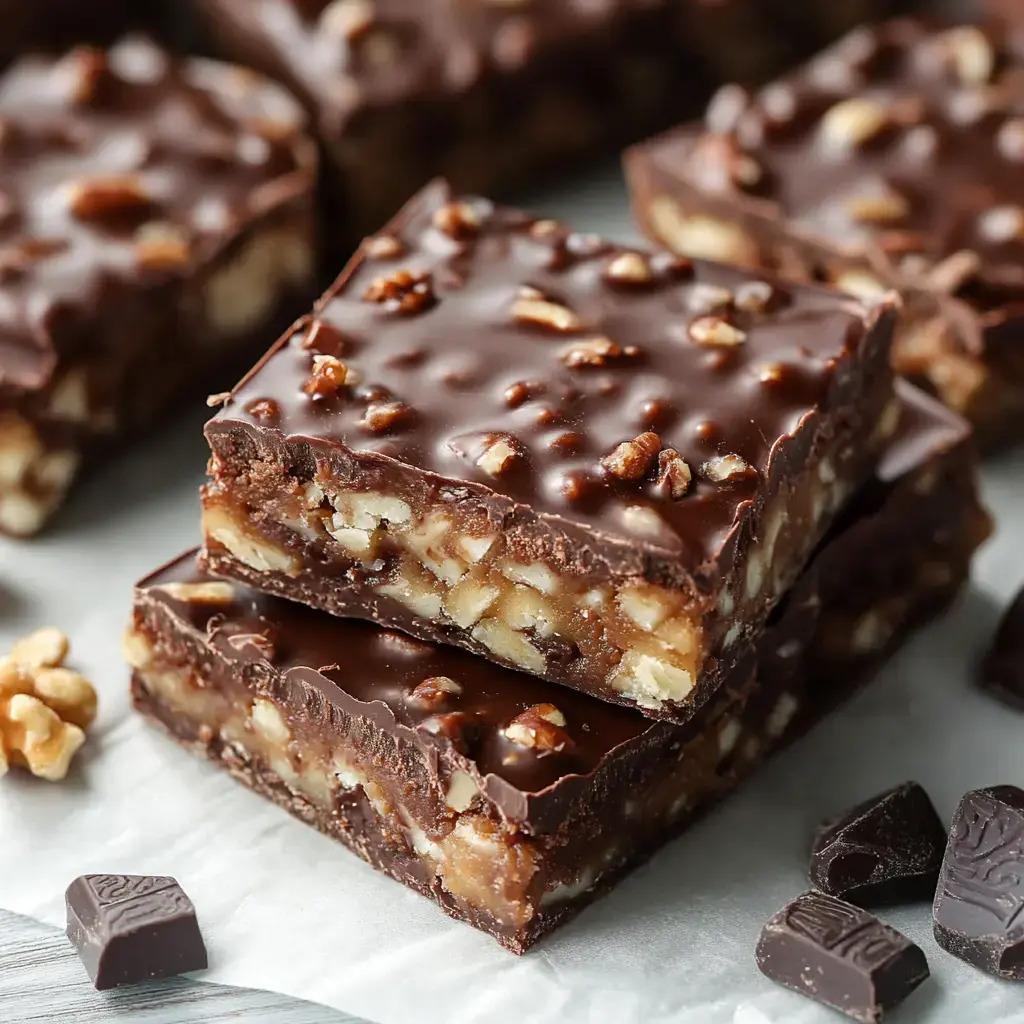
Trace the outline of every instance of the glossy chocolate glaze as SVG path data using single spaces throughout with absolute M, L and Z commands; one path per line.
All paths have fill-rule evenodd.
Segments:
M 689 327 L 716 309 L 707 300 L 713 288 L 741 294 L 744 285 L 765 280 L 731 268 L 638 253 L 478 199 L 461 200 L 481 225 L 456 237 L 436 226 L 452 198 L 439 182 L 416 197 L 385 236 L 398 242 L 399 256 L 375 259 L 368 244 L 318 306 L 316 318 L 284 339 L 240 386 L 207 429 L 210 436 L 240 427 L 259 434 L 267 447 L 306 440 L 351 453 L 366 467 L 402 463 L 438 489 L 468 486 L 467 493 L 500 499 L 514 519 L 528 510 L 592 542 L 599 538 L 612 546 L 666 552 L 692 571 L 715 561 L 750 510 L 788 475 L 826 419 L 852 414 L 842 403 L 858 364 L 884 349 L 895 313 L 891 306 L 864 307 L 824 290 L 771 283 L 765 312 L 730 308 L 720 312 L 746 339 L 734 346 L 697 344 Z M 675 499 L 657 480 L 656 464 L 638 480 L 624 480 L 603 469 L 600 460 L 645 431 L 656 431 L 663 449 L 675 449 L 693 470 L 688 494 Z M 576 319 L 567 331 L 516 319 L 513 309 L 526 287 L 571 311 Z M 305 391 L 317 353 L 339 356 L 360 381 L 329 396 L 312 396 Z M 424 276 L 426 292 L 404 311 L 391 301 L 373 301 L 382 281 L 404 271 Z M 565 352 L 594 337 L 609 340 L 619 351 L 596 366 L 567 366 Z M 496 478 L 476 464 L 489 443 L 500 437 L 515 449 L 516 456 Z M 659 534 L 642 536 L 628 526 L 627 507 L 652 508 L 663 521 Z M 714 481 L 700 467 L 724 455 L 738 455 L 749 468 L 728 480 Z M 613 279 L 615 260 L 625 254 L 637 255 L 651 280 L 638 283 Z M 402 415 L 380 431 L 368 426 L 364 417 L 371 402 L 399 403 Z
M 474 762 L 487 794 L 509 818 L 534 822 L 557 820 L 558 805 L 570 800 L 607 760 L 647 744 L 658 749 L 703 729 L 721 709 L 717 699 L 683 727 L 651 722 L 630 710 L 503 668 L 450 646 L 436 646 L 353 620 L 343 620 L 233 584 L 237 600 L 229 606 L 187 604 L 160 588 L 165 583 L 209 579 L 196 569 L 192 551 L 140 583 L 136 600 L 161 602 L 231 662 L 269 659 L 276 670 L 305 684 L 348 713 L 371 719 L 381 729 L 401 735 L 423 749 L 442 749 L 454 742 L 460 754 Z M 901 474 L 878 484 L 861 517 L 852 509 L 846 527 L 825 543 L 788 601 L 778 611 L 756 647 L 762 673 L 790 672 L 795 686 L 805 685 L 804 667 L 781 655 L 793 639 L 806 646 L 814 631 L 819 604 L 828 607 L 833 598 L 821 599 L 822 585 L 870 608 L 886 592 L 857 587 L 857 566 L 866 563 L 862 554 L 881 538 L 911 527 L 919 537 L 933 520 L 959 535 L 961 520 L 975 510 L 968 426 L 958 417 L 908 385 L 899 386 L 908 414 L 885 462 Z M 510 742 L 501 731 L 524 708 L 553 702 L 564 715 L 571 744 L 557 752 L 536 753 Z M 953 459 L 968 495 L 957 491 L 910 499 L 935 507 L 931 520 L 909 526 L 905 502 L 886 502 L 915 471 Z M 461 695 L 445 695 L 441 704 L 428 706 L 409 696 L 416 685 L 433 676 L 448 676 L 462 687 Z M 907 585 L 880 573 L 879 586 Z M 248 634 L 267 637 L 261 646 L 240 639 Z M 722 691 L 742 692 L 743 684 Z
M 900 20 L 858 29 L 795 72 L 752 94 L 730 85 L 712 100 L 703 123 L 653 141 L 640 155 L 662 171 L 681 177 L 714 200 L 736 203 L 753 217 L 781 218 L 843 254 L 862 254 L 906 282 L 927 280 L 927 272 L 949 256 L 965 251 L 977 255 L 977 267 L 962 284 L 960 291 L 983 309 L 993 309 L 1024 294 L 1024 47 L 995 32 L 967 25 L 940 32 L 922 21 Z M 863 141 L 842 143 L 827 112 L 851 98 L 877 104 L 883 115 L 877 129 L 866 127 L 868 114 L 862 115 Z M 858 215 L 859 203 L 881 197 L 897 199 L 891 215 Z
M 278 87 L 245 70 L 198 60 L 178 62 L 144 39 L 131 38 L 106 51 L 78 47 L 61 58 L 25 57 L 0 78 L 0 399 L 45 386 L 59 359 L 103 344 L 87 326 L 90 316 L 117 296 L 143 292 L 197 270 L 237 238 L 246 225 L 285 199 L 310 192 L 316 157 L 301 130 L 304 118 L 298 105 Z M 143 265 L 138 243 L 169 225 L 188 247 L 188 259 L 174 267 Z M 84 210 L 75 203 L 80 190 L 97 182 L 111 185 L 109 209 Z M 147 201 L 120 201 L 116 191 L 136 183 L 146 192 Z

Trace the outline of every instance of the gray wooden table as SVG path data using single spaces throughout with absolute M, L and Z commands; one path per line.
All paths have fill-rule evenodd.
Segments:
M 0 910 L 0 1020 L 5 1024 L 67 1024 L 115 1024 L 124 1020 L 146 1024 L 180 1024 L 185 1021 L 208 1024 L 231 1021 L 252 1024 L 368 1024 L 325 1007 L 269 992 L 209 984 L 180 978 L 142 984 L 108 992 L 97 992 L 92 986 L 77 955 L 61 931 L 20 916 Z

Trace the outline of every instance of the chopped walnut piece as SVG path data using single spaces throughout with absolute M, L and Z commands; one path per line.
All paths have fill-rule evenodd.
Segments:
M 844 203 L 846 211 L 853 220 L 862 223 L 884 223 L 899 220 L 907 216 L 910 210 L 910 206 L 907 200 L 897 193 L 889 191 L 876 194 L 850 197 Z
M 517 745 L 533 749 L 541 755 L 560 752 L 573 744 L 565 729 L 566 723 L 565 716 L 552 704 L 538 704 L 522 712 L 514 718 L 504 730 L 505 737 Z
M 734 326 L 722 317 L 710 316 L 704 316 L 693 321 L 689 326 L 690 337 L 696 342 L 701 345 L 730 347 L 742 344 L 746 337 L 745 332 Z
M 401 257 L 405 252 L 405 247 L 401 241 L 393 235 L 383 234 L 366 238 L 363 243 L 363 252 L 372 259 L 393 259 Z
M 643 477 L 654 459 L 661 450 L 661 441 L 658 435 L 652 432 L 645 432 L 632 440 L 619 444 L 611 454 L 602 458 L 601 464 L 608 473 L 622 480 L 637 480 Z
M 0 661 L 0 775 L 4 774 L 10 765 L 24 766 L 36 776 L 51 781 L 58 781 L 66 776 L 73 756 L 85 741 L 85 731 L 95 719 L 97 704 L 96 690 L 79 674 L 62 666 L 68 650 L 67 638 L 55 629 L 46 628 L 18 641 L 8 656 Z
M 255 400 L 246 405 L 244 411 L 255 418 L 262 420 L 273 420 L 277 418 L 280 412 L 278 404 L 272 399 L 266 398 Z
M 233 603 L 236 595 L 233 585 L 224 581 L 207 581 L 199 583 L 172 582 L 161 585 L 158 589 L 162 590 L 175 600 L 190 604 L 229 605 Z
M 375 19 L 375 10 L 372 0 L 332 0 L 323 10 L 320 16 L 320 25 L 327 34 L 352 42 L 364 34 L 373 26 Z
M 738 287 L 735 294 L 735 304 L 737 308 L 749 312 L 763 312 L 771 302 L 774 292 L 772 286 L 766 282 L 758 281 L 751 281 L 743 284 Z
M 408 405 L 399 401 L 376 401 L 369 404 L 359 422 L 361 428 L 372 433 L 381 433 L 398 428 L 410 422 L 413 417 L 413 411 Z
M 650 282 L 653 277 L 651 267 L 647 259 L 639 253 L 627 252 L 617 256 L 610 261 L 605 269 L 604 276 L 608 281 L 619 284 L 645 284 Z
M 692 476 L 690 467 L 675 449 L 668 448 L 661 451 L 658 456 L 658 470 L 657 481 L 658 485 L 666 489 L 673 500 L 678 500 L 685 496 L 691 486 Z
M 978 229 L 983 238 L 990 242 L 998 244 L 1013 241 L 1024 236 L 1024 208 L 1014 205 L 1001 205 L 989 209 L 983 212 L 978 219 Z
M 433 216 L 433 226 L 443 233 L 454 239 L 461 239 L 472 236 L 478 232 L 482 223 L 481 219 L 474 207 L 467 202 L 448 202 L 436 210 Z
M 730 454 L 714 458 L 703 464 L 702 473 L 709 479 L 716 482 L 723 482 L 751 471 L 749 464 L 739 456 L 734 454 Z
M 521 322 L 543 326 L 559 332 L 567 332 L 580 329 L 583 325 L 581 320 L 565 306 L 536 297 L 525 297 L 521 291 L 520 296 L 513 305 L 513 315 Z
M 490 439 L 483 454 L 477 459 L 476 465 L 492 476 L 498 476 L 508 469 L 518 456 L 518 452 L 509 439 L 500 436 Z
M 187 266 L 191 258 L 191 253 L 188 239 L 180 229 L 171 224 L 162 221 L 144 224 L 135 235 L 135 254 L 137 263 L 145 269 L 164 270 L 178 269 Z
M 734 299 L 734 295 L 729 289 L 704 282 L 696 282 L 690 290 L 687 299 L 687 304 L 690 310 L 699 314 L 708 314 L 715 311 L 728 308 Z
M 72 214 L 79 220 L 85 222 L 100 221 L 127 216 L 140 216 L 152 208 L 153 198 L 145 188 L 141 179 L 132 175 L 93 176 L 74 182 L 69 187 L 69 204 Z
M 596 337 L 587 339 L 581 339 L 566 346 L 561 352 L 561 359 L 569 368 L 594 367 L 604 367 L 609 359 L 616 358 L 623 354 L 619 346 L 609 339 L 602 337 Z
M 304 392 L 315 398 L 321 398 L 333 396 L 344 386 L 348 375 L 347 366 L 335 356 L 319 354 L 313 356 L 313 368 L 311 376 L 304 385 Z
M 363 297 L 366 301 L 385 304 L 404 314 L 413 314 L 425 311 L 436 303 L 437 297 L 433 289 L 432 275 L 428 272 L 419 272 L 415 273 L 405 270 L 400 270 L 389 275 L 378 278 L 369 285 Z
M 966 85 L 983 85 L 991 79 L 996 63 L 996 55 L 988 39 L 982 30 L 974 26 L 965 25 L 951 29 L 943 34 L 942 40 L 948 48 L 957 76 Z
M 410 694 L 410 699 L 418 703 L 429 705 L 439 704 L 451 697 L 456 697 L 462 694 L 463 688 L 459 683 L 447 676 L 435 676 L 424 679 L 414 687 Z
M 876 135 L 889 123 L 890 117 L 886 107 L 877 101 L 859 97 L 853 97 L 837 103 L 826 112 L 821 121 L 821 132 L 827 144 L 833 148 L 843 150 L 853 148 L 866 142 Z

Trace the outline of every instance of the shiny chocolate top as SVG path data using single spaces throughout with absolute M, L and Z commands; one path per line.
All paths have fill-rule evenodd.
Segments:
M 165 603 L 231 660 L 269 660 L 281 673 L 292 674 L 353 714 L 369 717 L 388 732 L 398 731 L 419 744 L 451 745 L 474 763 L 487 793 L 512 819 L 542 822 L 549 796 L 571 794 L 623 744 L 669 742 L 704 729 L 723 702 L 715 700 L 684 727 L 651 722 L 633 711 L 496 665 L 451 646 L 436 646 L 358 621 L 341 619 L 233 584 L 235 601 L 223 605 L 189 602 L 162 587 L 168 583 L 203 581 L 191 551 L 139 584 L 142 596 Z M 818 554 L 834 560 L 849 549 L 845 537 L 854 537 L 854 559 L 873 534 L 851 528 L 872 518 L 887 524 L 885 497 L 905 473 L 911 473 L 967 441 L 970 431 L 964 421 L 913 387 L 901 384 L 900 392 L 907 414 L 885 460 L 889 477 L 866 491 L 865 507 L 859 514 L 857 501 L 844 519 L 845 530 L 834 532 Z M 808 637 L 804 607 L 779 608 L 757 647 L 762 668 L 788 647 L 793 636 Z M 525 714 L 528 727 L 540 729 L 538 746 L 528 748 L 507 737 L 506 729 Z M 552 704 L 565 722 L 549 721 Z M 241 639 L 247 635 L 265 638 L 254 643 Z M 813 563 L 806 578 L 815 579 Z
M 359 108 L 470 91 L 488 74 L 515 72 L 528 64 L 544 47 L 595 32 L 613 33 L 624 16 L 665 8 L 670 0 L 430 0 L 201 0 L 200 8 L 257 41 L 260 63 L 267 62 L 328 120 L 341 120 Z
M 193 272 L 226 246 L 246 224 L 291 195 L 311 190 L 315 155 L 302 133 L 302 111 L 282 90 L 247 71 L 204 61 L 176 62 L 146 40 L 133 37 L 106 51 L 80 47 L 60 59 L 25 58 L 0 77 L 0 393 L 32 390 L 46 384 L 58 356 L 77 346 L 95 343 L 88 330 L 89 313 L 122 291 L 140 290 Z
M 856 30 L 793 74 L 751 94 L 736 86 L 722 88 L 707 109 L 704 134 L 687 130 L 656 143 L 652 155 L 660 167 L 683 175 L 709 193 L 741 198 L 772 216 L 779 214 L 833 246 L 875 257 L 880 266 L 946 291 L 962 289 L 985 305 L 996 305 L 1004 293 L 1024 290 L 1024 50 L 975 25 L 936 30 L 919 21 L 901 20 Z
M 310 437 L 375 459 L 398 460 L 445 486 L 462 482 L 620 543 L 669 551 L 688 566 L 713 561 L 742 511 L 788 471 L 779 443 L 838 410 L 837 387 L 848 380 L 874 326 L 894 312 L 885 304 L 870 309 L 817 287 L 790 287 L 735 269 L 632 250 L 475 198 L 453 200 L 444 185 L 436 182 L 411 202 L 386 233 L 369 240 L 317 309 L 317 317 L 292 332 L 239 387 L 207 430 L 214 432 L 240 423 L 273 436 Z

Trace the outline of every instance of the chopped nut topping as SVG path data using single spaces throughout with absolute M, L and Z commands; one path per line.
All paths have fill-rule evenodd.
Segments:
M 649 283 L 653 278 L 651 267 L 646 258 L 639 253 L 627 252 L 617 256 L 610 261 L 605 270 L 605 278 L 609 281 L 616 283 L 637 285 Z
M 948 30 L 944 35 L 944 42 L 948 45 L 951 58 L 958 77 L 965 85 L 982 85 L 990 81 L 995 68 L 996 55 L 985 34 L 977 27 L 964 25 Z
M 482 223 L 481 219 L 474 208 L 467 202 L 449 202 L 440 207 L 433 215 L 433 223 L 435 228 L 454 239 L 461 239 L 472 236 L 478 232 Z
M 405 270 L 400 270 L 390 275 L 378 278 L 368 287 L 363 297 L 366 301 L 390 305 L 403 314 L 412 314 L 424 311 L 434 305 L 438 299 L 433 289 L 432 278 L 429 272 L 419 272 L 415 273 Z
M 518 321 L 542 326 L 560 332 L 567 332 L 580 329 L 583 325 L 581 320 L 567 307 L 539 298 L 523 297 L 521 291 L 520 296 L 513 305 L 513 314 Z
M 166 222 L 153 222 L 141 226 L 135 237 L 135 253 L 138 264 L 147 269 L 176 269 L 189 265 L 191 254 L 189 241 L 180 229 Z
M 332 0 L 323 11 L 320 17 L 320 25 L 329 34 L 352 42 L 373 27 L 375 19 L 374 5 L 371 0 Z
M 714 482 L 723 482 L 738 476 L 744 475 L 751 471 L 749 464 L 739 456 L 734 454 L 730 454 L 714 458 L 705 463 L 702 468 L 703 475 Z
M 436 705 L 451 697 L 456 697 L 462 694 L 463 688 L 459 683 L 447 676 L 434 676 L 423 680 L 413 688 L 409 697 L 415 702 L 430 705 Z
M 854 196 L 846 199 L 844 205 L 850 217 L 857 222 L 868 223 L 883 223 L 902 219 L 910 212 L 910 206 L 906 199 L 897 193 L 889 191 L 873 195 Z
M 401 257 L 405 252 L 405 247 L 399 239 L 389 234 L 382 234 L 364 239 L 363 250 L 368 257 L 375 259 L 393 259 Z
M 841 272 L 833 282 L 836 288 L 864 301 L 870 301 L 876 299 L 885 292 L 885 285 L 876 277 L 867 271 L 852 269 L 848 269 Z
M 407 405 L 399 401 L 376 401 L 369 404 L 359 422 L 360 427 L 373 433 L 383 433 L 387 431 L 404 425 L 412 419 L 412 409 Z
M 340 356 L 345 350 L 345 336 L 338 328 L 324 320 L 315 320 L 306 332 L 296 335 L 295 340 L 298 346 L 307 351 L 336 356 Z
M 763 312 L 768 306 L 773 298 L 774 292 L 771 286 L 767 282 L 754 281 L 744 283 L 738 287 L 735 296 L 735 304 L 737 308 L 749 312 Z
M 978 220 L 978 229 L 980 233 L 986 240 L 996 244 L 1009 242 L 1021 238 L 1024 234 L 1024 210 L 1020 206 L 1010 205 L 1004 205 L 991 208 L 982 213 Z
M 597 337 L 586 339 L 582 339 L 567 346 L 561 351 L 561 359 L 569 368 L 594 367 L 602 367 L 606 365 L 608 360 L 616 358 L 623 354 L 618 345 L 605 337 Z
M 1020 117 L 1009 118 L 1001 127 L 997 135 L 997 144 L 999 151 L 1005 159 L 1024 161 L 1024 118 Z
M 705 316 L 697 319 L 689 325 L 689 335 L 697 344 L 712 346 L 736 346 L 742 344 L 746 337 L 745 332 L 737 328 L 721 317 Z
M 233 586 L 229 583 L 221 581 L 207 581 L 198 583 L 174 582 L 163 584 L 156 588 L 166 593 L 174 600 L 190 604 L 231 605 L 235 599 L 235 591 Z
M 565 716 L 552 704 L 540 704 L 527 709 L 515 717 L 504 730 L 505 737 L 517 745 L 535 750 L 541 755 L 560 752 L 573 744 L 571 739 L 564 731 L 566 724 Z
M 492 476 L 498 476 L 507 470 L 518 457 L 518 452 L 510 440 L 502 437 L 492 438 L 484 452 L 476 461 L 476 465 Z
M 768 384 L 781 383 L 785 378 L 785 369 L 780 363 L 769 363 L 760 367 L 758 372 L 759 380 L 763 383 Z
M 758 184 L 763 175 L 762 168 L 754 158 L 747 154 L 736 154 L 729 166 L 731 176 L 735 183 L 746 188 L 752 188 Z
M 611 454 L 601 459 L 601 464 L 608 473 L 622 480 L 637 480 L 643 477 L 662 447 L 660 437 L 654 432 L 645 432 L 632 440 L 619 444 Z
M 678 500 L 685 496 L 691 486 L 692 476 L 690 467 L 675 449 L 668 448 L 661 451 L 658 456 L 658 467 L 657 484 L 667 490 L 673 500 Z
M 561 227 L 557 221 L 549 219 L 543 219 L 534 222 L 530 229 L 531 235 L 536 238 L 548 238 L 560 233 Z
M 855 147 L 868 141 L 882 130 L 889 121 L 889 114 L 885 107 L 876 101 L 864 98 L 854 97 L 837 103 L 826 112 L 821 121 L 821 130 L 826 143 L 835 149 L 846 149 Z
M 545 388 L 542 382 L 536 381 L 519 381 L 506 388 L 504 395 L 506 405 L 510 408 L 517 408 L 537 395 L 544 393 Z
M 333 396 L 344 386 L 348 375 L 347 366 L 335 356 L 319 354 L 313 356 L 313 370 L 311 375 L 304 385 L 304 391 L 309 395 L 315 398 L 321 398 Z
M 68 650 L 67 638 L 57 630 L 46 627 L 17 642 L 8 656 L 0 661 L 0 775 L 4 774 L 10 765 L 24 766 L 35 776 L 51 781 L 64 779 L 74 755 L 85 741 L 85 731 L 96 717 L 97 700 L 95 689 L 80 675 L 62 666 Z
M 264 398 L 262 399 L 257 399 L 245 406 L 244 411 L 255 418 L 263 420 L 273 420 L 277 418 L 280 412 L 279 405 L 272 399 Z
M 69 204 L 72 214 L 79 220 L 85 222 L 100 221 L 129 216 L 140 217 L 152 208 L 153 200 L 138 177 L 130 175 L 113 175 L 104 177 L 98 176 L 74 182 L 69 188 Z
M 73 104 L 80 105 L 89 104 L 97 100 L 103 82 L 110 79 L 111 74 L 106 53 L 98 48 L 89 46 L 79 48 L 70 55 L 74 60 L 74 77 L 69 95 Z
M 703 282 L 696 282 L 691 289 L 687 298 L 687 305 L 693 312 L 705 314 L 729 307 L 735 297 L 729 289 Z

